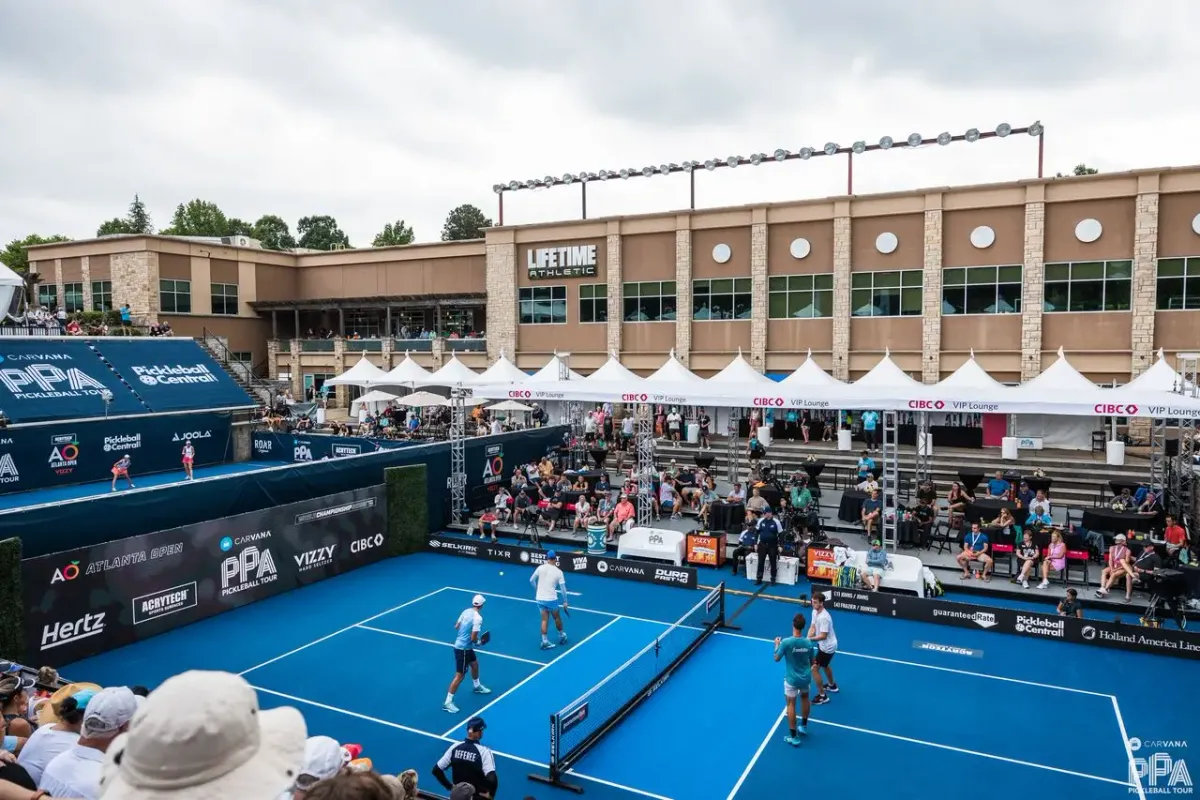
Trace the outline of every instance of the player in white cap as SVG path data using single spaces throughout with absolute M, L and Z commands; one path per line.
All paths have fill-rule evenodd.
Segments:
M 480 638 L 483 621 L 480 610 L 486 602 L 484 596 L 476 594 L 472 600 L 472 606 L 461 613 L 455 624 L 456 636 L 454 645 L 455 675 L 450 684 L 447 696 L 442 708 L 449 713 L 458 713 L 459 709 L 454 703 L 454 696 L 469 668 L 476 694 L 488 694 L 492 691 L 484 686 L 479 680 L 479 665 L 474 649 Z

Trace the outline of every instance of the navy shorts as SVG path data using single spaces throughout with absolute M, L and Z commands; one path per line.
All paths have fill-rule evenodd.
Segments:
M 459 674 L 465 674 L 471 664 L 477 662 L 477 657 L 473 649 L 466 650 L 454 648 L 455 662 L 455 671 Z

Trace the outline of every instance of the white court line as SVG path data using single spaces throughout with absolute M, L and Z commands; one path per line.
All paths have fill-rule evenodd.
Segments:
M 621 619 L 618 615 L 613 618 L 562 654 L 546 663 L 480 709 L 473 714 L 473 716 L 482 716 L 484 712 L 491 708 L 531 680 L 537 677 L 547 669 L 579 649 L 588 641 Z M 446 738 L 465 723 L 459 723 L 441 735 Z
M 1145 793 L 1140 776 L 1137 771 L 1132 748 L 1117 697 L 1113 695 L 1111 699 L 1129 764 L 1129 774 L 1132 780 L 1139 800 L 1145 800 Z
M 355 626 L 361 629 L 436 645 L 453 648 L 455 644 L 427 638 L 360 624 Z M 477 647 L 476 653 L 538 666 L 544 666 L 546 662 L 518 657 L 497 652 L 484 648 Z
M 961 675 L 987 679 L 1108 699 L 1112 695 L 1073 687 L 1052 685 L 1027 680 L 951 668 L 903 660 L 839 650 L 839 655 L 859 658 Z M 672 623 L 651 619 L 571 606 L 571 610 L 658 625 L 664 627 L 671 627 Z M 527 603 L 537 603 L 528 598 L 484 592 L 476 592 L 458 587 L 446 587 L 446 590 L 473 594 L 477 593 L 485 596 Z M 730 631 L 718 630 L 714 634 L 757 642 L 774 643 L 771 639 L 746 635 Z M 699 627 L 683 625 L 678 627 L 690 630 L 703 630 Z
M 740 790 L 748 776 L 758 761 L 765 749 L 769 741 L 774 737 L 779 726 L 786 717 L 787 712 L 785 708 L 779 715 L 759 745 L 756 751 L 725 800 L 733 800 Z
M 302 651 L 308 648 L 351 630 L 358 626 L 375 620 L 395 611 L 414 604 L 445 591 L 447 587 L 443 587 L 428 593 L 342 628 L 249 668 L 238 673 L 241 677 L 261 668 Z
M 872 730 L 830 721 L 809 718 L 810 724 L 817 724 L 885 738 L 983 758 L 1057 773 L 1127 787 L 1133 786 L 1129 782 L 1046 765 L 953 746 Z
M 447 736 L 442 736 L 418 729 L 296 696 L 256 686 L 251 686 L 257 691 L 297 703 L 303 704 L 366 721 L 427 738 L 455 744 L 461 740 Z M 584 774 L 571 770 L 569 775 L 591 782 L 656 800 L 672 800 L 670 798 Z M 548 764 L 502 752 L 493 750 L 495 755 L 541 769 L 549 769 Z

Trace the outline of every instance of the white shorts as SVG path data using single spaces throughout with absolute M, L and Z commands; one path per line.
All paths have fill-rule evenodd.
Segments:
M 785 697 L 789 699 L 795 698 L 798 694 L 805 695 L 809 694 L 809 683 L 802 687 L 794 687 L 785 680 L 783 685 Z
M 884 570 L 880 568 L 876 567 L 867 567 L 863 570 L 866 575 L 870 575 L 882 578 L 884 575 Z

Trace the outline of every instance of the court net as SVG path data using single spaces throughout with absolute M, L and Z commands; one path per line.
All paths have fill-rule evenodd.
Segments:
M 559 784 L 561 777 L 595 744 L 665 683 L 679 666 L 714 632 L 725 623 L 725 584 L 721 583 L 676 622 L 621 666 L 577 699 L 551 717 L 551 746 L 549 783 Z M 544 776 L 530 776 L 544 781 Z

